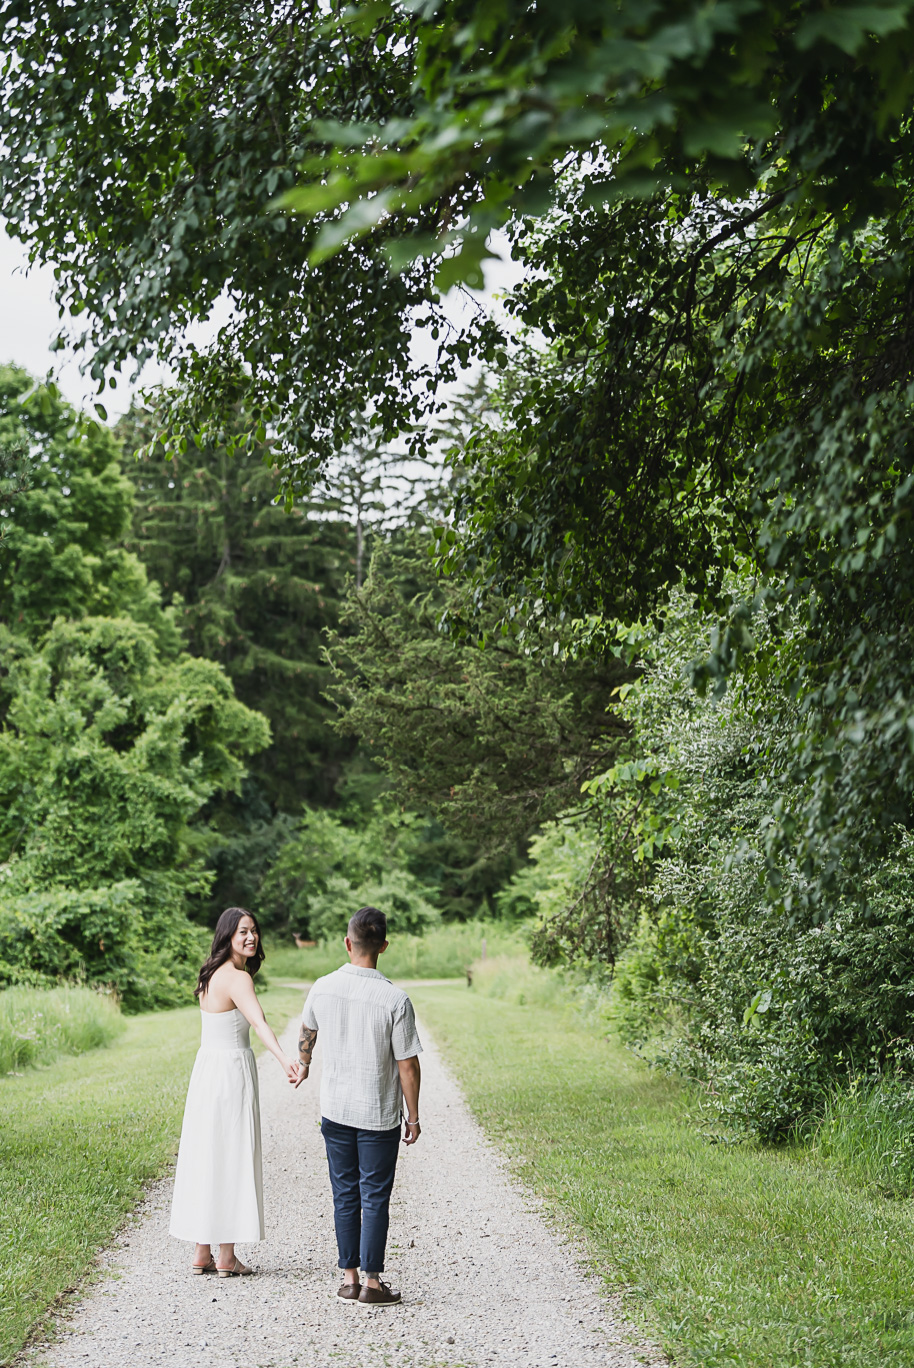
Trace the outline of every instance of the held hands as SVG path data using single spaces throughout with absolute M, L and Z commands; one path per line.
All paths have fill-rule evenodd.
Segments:
M 309 1067 L 299 1062 L 295 1065 L 298 1072 L 297 1077 L 293 1081 L 296 1088 L 309 1077 Z
M 421 1133 L 421 1128 L 418 1120 L 414 1121 L 410 1121 L 404 1118 L 404 1134 L 402 1142 L 408 1146 L 414 1144 L 418 1139 Z
M 283 1066 L 289 1083 L 297 1088 L 302 1079 L 301 1071 L 302 1067 L 298 1061 L 291 1061 L 286 1059 Z

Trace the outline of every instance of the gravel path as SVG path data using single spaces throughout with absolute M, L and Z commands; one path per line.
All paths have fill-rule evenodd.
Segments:
M 154 1185 L 138 1216 L 100 1261 L 109 1274 L 90 1288 L 52 1344 L 34 1345 L 24 1360 L 35 1368 L 200 1368 L 334 1368 L 607 1368 L 665 1361 L 643 1345 L 599 1287 L 575 1261 L 569 1245 L 544 1222 L 537 1200 L 517 1185 L 468 1112 L 457 1087 L 420 1022 L 423 1042 L 422 1139 L 400 1157 L 393 1201 L 387 1278 L 405 1294 L 400 1308 L 367 1308 L 339 1301 L 331 1196 L 319 1126 L 317 1069 L 295 1093 L 270 1056 L 260 1059 L 267 1240 L 238 1251 L 260 1271 L 257 1277 L 227 1280 L 189 1276 L 191 1250 L 167 1234 L 171 1181 Z M 295 1049 L 297 1022 L 285 1032 L 284 1049 Z

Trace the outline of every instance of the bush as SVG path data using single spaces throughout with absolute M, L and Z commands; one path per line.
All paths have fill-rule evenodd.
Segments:
M 440 921 L 440 914 L 431 901 L 432 890 L 409 871 L 408 862 L 412 820 L 395 820 L 376 811 L 364 826 L 349 826 L 326 810 L 306 810 L 294 835 L 282 847 L 261 892 L 263 919 L 268 926 L 287 925 L 304 939 L 319 941 L 343 938 L 348 920 L 360 906 L 373 905 L 386 912 L 391 930 L 397 936 L 418 934 Z
M 500 915 L 510 919 L 525 918 L 535 913 L 542 921 L 548 921 L 562 912 L 576 897 L 585 883 L 599 848 L 599 838 L 597 832 L 584 825 L 563 819 L 546 825 L 529 843 L 529 860 L 494 897 Z
M 62 987 L 39 989 L 23 987 L 12 987 L 0 992 L 0 1074 L 16 1073 L 26 1067 L 49 1063 L 60 1054 L 78 1054 L 109 1044 L 125 1028 L 115 996 L 84 987 Z
M 58 890 L 6 897 L 0 931 L 0 983 L 51 987 L 62 978 L 100 982 L 113 987 L 129 1011 L 178 1005 L 190 1001 L 198 969 L 208 950 L 209 933 L 191 924 L 165 888 L 157 887 L 154 881 L 127 880 L 100 888 L 77 891 Z

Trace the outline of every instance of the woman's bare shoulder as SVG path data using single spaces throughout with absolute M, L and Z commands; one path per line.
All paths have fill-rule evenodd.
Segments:
M 230 961 L 226 961 L 215 970 L 210 979 L 210 985 L 218 984 L 222 985 L 232 981 L 232 977 L 240 972 L 235 967 Z
M 218 984 L 220 989 L 233 994 L 237 991 L 243 993 L 247 991 L 253 991 L 253 980 L 246 970 L 237 968 L 229 960 L 214 973 L 211 984 Z

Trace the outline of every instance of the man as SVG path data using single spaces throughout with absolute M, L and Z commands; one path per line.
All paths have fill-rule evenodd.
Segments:
M 324 1137 L 332 1189 L 339 1260 L 344 1280 L 338 1291 L 339 1298 L 377 1306 L 399 1304 L 402 1294 L 381 1281 L 389 1222 L 389 1206 L 400 1142 L 400 1119 L 405 1104 L 403 1143 L 411 1146 L 419 1137 L 420 1046 L 411 1000 L 377 970 L 378 957 L 388 946 L 385 915 L 374 907 L 363 907 L 351 918 L 344 943 L 351 962 L 314 983 L 304 1005 L 300 1035 L 301 1083 L 308 1075 L 317 1036 L 321 1036 L 323 1064 L 320 1098 Z M 365 1275 L 365 1285 L 359 1284 L 359 1266 Z

